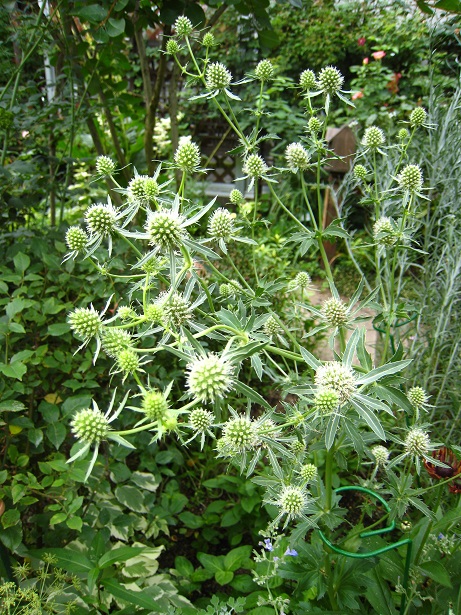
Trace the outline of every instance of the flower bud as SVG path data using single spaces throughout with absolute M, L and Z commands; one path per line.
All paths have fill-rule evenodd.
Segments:
M 366 167 L 360 164 L 356 164 L 354 168 L 353 173 L 355 178 L 359 180 L 364 181 L 366 178 L 368 173 Z
M 389 452 L 387 448 L 381 445 L 377 445 L 372 448 L 371 451 L 372 454 L 375 459 L 376 465 L 380 466 L 384 466 L 387 462 L 389 458 Z
M 290 171 L 294 173 L 305 170 L 309 165 L 310 156 L 306 149 L 299 143 L 291 143 L 286 149 L 285 153 L 285 157 L 287 161 Z
M 215 43 L 215 39 L 214 35 L 210 32 L 208 32 L 203 36 L 202 43 L 204 47 L 212 47 Z
M 232 376 L 233 368 L 228 362 L 219 356 L 211 353 L 203 357 L 198 358 L 188 365 L 187 386 L 191 394 L 196 398 L 204 402 L 213 402 L 218 398 L 222 398 L 226 392 L 232 388 L 233 381 Z
M 257 154 L 250 154 L 246 160 L 243 168 L 243 172 L 248 176 L 253 178 L 257 178 L 262 176 L 267 172 L 268 168 L 265 162 L 261 156 Z
M 412 406 L 418 409 L 425 405 L 428 401 L 428 396 L 425 390 L 421 387 L 413 387 L 408 391 L 407 396 Z
M 66 235 L 66 242 L 69 249 L 74 252 L 78 252 L 83 251 L 85 247 L 88 240 L 88 237 L 86 233 L 81 227 L 77 226 L 72 226 L 67 230 Z
M 148 390 L 143 393 L 143 397 L 141 405 L 142 409 L 149 420 L 158 420 L 164 417 L 168 409 L 168 403 L 163 393 L 161 391 L 155 390 Z
M 237 189 L 233 189 L 230 193 L 229 198 L 230 203 L 235 205 L 239 205 L 245 202 L 245 199 L 241 191 Z
M 427 119 L 427 114 L 426 110 L 422 107 L 417 107 L 410 113 L 410 123 L 411 127 L 418 127 L 424 125 Z
M 193 173 L 197 171 L 200 165 L 200 151 L 199 146 L 192 142 L 190 137 L 181 137 L 178 147 L 174 155 L 174 161 L 178 168 L 186 172 Z
M 176 20 L 173 27 L 177 35 L 181 37 L 186 37 L 192 32 L 193 28 L 192 21 L 191 23 L 190 19 L 184 16 L 179 16 Z
M 301 73 L 299 82 L 302 88 L 307 91 L 311 91 L 315 89 L 317 85 L 315 74 L 312 70 L 308 69 Z
M 214 419 L 214 415 L 210 412 L 201 408 L 196 408 L 190 413 L 189 417 L 189 421 L 193 429 L 197 432 L 203 432 L 210 428 L 213 423 Z
M 68 321 L 71 329 L 75 332 L 77 336 L 84 339 L 88 339 L 99 334 L 102 327 L 102 322 L 100 316 L 93 307 L 88 308 L 76 308 L 69 316 Z
M 302 488 L 294 486 L 286 486 L 283 490 L 276 504 L 280 507 L 282 513 L 287 514 L 293 517 L 297 517 L 301 515 L 307 503 L 306 494 Z
M 362 140 L 362 144 L 366 147 L 372 149 L 376 149 L 383 145 L 386 141 L 384 133 L 381 129 L 375 126 L 371 126 L 366 129 Z
M 106 437 L 110 429 L 108 421 L 99 409 L 88 409 L 79 410 L 71 421 L 71 428 L 77 439 L 89 443 L 98 442 Z
M 232 215 L 229 211 L 223 208 L 218 208 L 209 219 L 208 230 L 210 237 L 216 240 L 221 239 L 229 239 L 233 232 L 234 226 Z
M 96 169 L 97 173 L 103 176 L 108 176 L 112 175 L 116 168 L 116 164 L 110 157 L 106 156 L 99 156 L 96 160 Z
M 134 373 L 139 367 L 139 357 L 137 353 L 130 348 L 127 348 L 119 353 L 116 358 L 120 370 L 126 374 Z
M 255 69 L 255 74 L 258 79 L 262 82 L 268 81 L 273 77 L 274 69 L 273 65 L 269 60 L 265 59 L 265 60 L 260 61 L 257 65 Z
M 342 85 L 344 81 L 344 77 L 343 77 L 338 69 L 331 66 L 329 66 L 322 69 L 318 75 L 317 82 L 319 87 L 324 93 L 328 94 L 332 94 L 340 90 Z
M 421 168 L 417 165 L 410 164 L 403 168 L 397 179 L 400 186 L 403 191 L 407 191 L 412 193 L 420 191 L 422 187 L 423 183 L 423 177 L 422 173 Z
M 307 126 L 310 133 L 314 135 L 318 133 L 321 129 L 322 123 L 320 119 L 314 116 L 308 120 L 308 122 Z
M 115 228 L 116 222 L 116 214 L 115 209 L 110 205 L 100 204 L 96 204 L 89 207 L 85 215 L 87 226 L 91 234 L 104 236 L 112 234 Z
M 121 351 L 132 347 L 132 339 L 130 334 L 125 329 L 109 328 L 102 329 L 101 342 L 102 347 L 108 356 L 115 358 Z
M 405 443 L 404 443 L 406 451 L 411 454 L 420 456 L 428 453 L 430 445 L 430 439 L 428 434 L 422 430 L 418 428 L 412 428 L 408 433 L 405 439 Z
M 306 464 L 301 467 L 299 474 L 300 474 L 302 479 L 306 482 L 310 482 L 314 480 L 317 476 L 318 471 L 316 466 L 312 464 Z
M 332 298 L 324 303 L 322 310 L 324 317 L 331 326 L 339 327 L 345 325 L 347 322 L 347 307 L 340 299 Z
M 217 62 L 209 65 L 206 71 L 206 87 L 210 90 L 222 90 L 227 88 L 231 85 L 232 75 L 230 72 L 222 63 Z
M 180 47 L 176 40 L 172 39 L 169 39 L 166 45 L 166 50 L 167 54 L 171 55 L 175 55 L 179 53 L 180 49 Z

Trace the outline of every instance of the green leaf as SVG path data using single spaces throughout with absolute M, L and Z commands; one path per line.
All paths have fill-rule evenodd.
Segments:
M 21 524 L 17 524 L 0 532 L 0 541 L 5 545 L 7 549 L 14 553 L 20 545 L 23 534 Z
M 225 571 L 223 562 L 224 558 L 223 556 L 215 556 L 208 554 L 199 552 L 197 555 L 197 558 L 206 570 L 215 572 L 220 571 Z
M 192 575 L 194 571 L 194 567 L 190 561 L 186 558 L 182 556 L 176 556 L 175 559 L 174 566 L 177 571 L 184 577 L 188 578 Z
M 244 545 L 231 550 L 225 557 L 224 561 L 224 565 L 226 570 L 234 571 L 246 564 L 248 559 L 251 555 L 253 549 L 251 545 Z
M 49 522 L 51 526 L 52 525 L 56 525 L 64 522 L 67 518 L 67 514 L 63 512 L 59 512 L 52 516 Z
M 60 336 L 70 331 L 70 327 L 68 323 L 55 323 L 57 324 L 52 324 L 48 326 L 47 333 L 52 336 Z
M 110 18 L 109 17 L 106 27 L 107 32 L 109 37 L 113 38 L 119 36 L 124 33 L 125 29 L 125 19 L 123 18 L 118 19 Z
M 20 521 L 20 514 L 19 510 L 15 509 L 9 509 L 0 517 L 3 528 L 6 529 L 15 525 Z
M 9 412 L 19 412 L 24 410 L 25 409 L 25 405 L 21 402 L 14 400 L 8 400 L 0 403 L 0 412 L 4 412 L 2 411 Z
M 425 0 L 416 0 L 416 3 L 420 10 L 425 13 L 429 15 L 431 15 L 434 13 L 433 9 L 429 6 Z
M 19 272 L 20 273 L 24 273 L 29 266 L 30 264 L 30 257 L 25 254 L 21 252 L 19 252 L 14 256 L 13 261 L 15 266 L 15 270 Z
M 93 564 L 86 556 L 79 552 L 74 550 L 61 548 L 46 548 L 42 549 L 29 551 L 31 555 L 40 559 L 43 559 L 43 555 L 49 553 L 53 555 L 57 558 L 57 566 L 69 572 L 80 573 L 88 573 L 94 566 Z
M 434 8 L 451 12 L 461 13 L 461 0 L 437 0 L 434 5 Z
M 191 529 L 197 529 L 203 526 L 204 522 L 201 516 L 196 515 L 189 511 L 186 511 L 179 514 L 179 518 L 183 524 L 187 527 Z
M 407 360 L 396 361 L 392 363 L 388 363 L 384 365 L 374 369 L 360 377 L 357 381 L 357 385 L 362 385 L 369 384 L 381 379 L 385 376 L 399 372 L 406 368 L 412 361 L 411 359 Z
M 258 35 L 259 43 L 260 47 L 264 48 L 273 49 L 277 47 L 280 43 L 279 37 L 275 31 L 270 29 L 259 30 Z
M 27 366 L 20 362 L 15 362 L 15 363 L 8 365 L 4 363 L 0 363 L 0 370 L 6 377 L 13 378 L 17 379 L 21 381 L 23 376 L 27 371 Z
M 379 571 L 374 567 L 367 575 L 368 579 L 367 583 L 366 598 L 371 605 L 375 613 L 379 613 L 381 615 L 396 615 L 397 613 L 393 603 L 392 595 L 387 584 Z
M 322 364 L 317 358 L 308 351 L 302 347 L 300 347 L 300 351 L 302 356 L 305 361 L 312 369 L 317 370 Z
M 103 579 L 101 582 L 105 589 L 116 598 L 125 602 L 154 612 L 158 612 L 158 602 L 144 591 L 135 591 L 128 589 L 113 578 L 108 579 Z
M 386 440 L 385 432 L 379 420 L 374 413 L 356 399 L 352 398 L 350 402 L 356 410 L 359 415 L 368 425 L 379 438 L 383 440 Z
M 15 298 L 7 304 L 5 310 L 8 317 L 11 321 L 15 315 L 23 311 L 28 306 L 28 302 L 20 298 Z
M 57 422 L 55 423 L 51 423 L 47 425 L 46 430 L 46 436 L 57 450 L 58 450 L 65 439 L 67 432 L 65 426 L 61 423 Z
M 234 388 L 243 395 L 243 396 L 257 404 L 262 406 L 269 410 L 272 410 L 272 407 L 270 405 L 261 395 L 245 384 L 239 381 L 234 384 Z
M 341 417 L 340 415 L 335 413 L 330 416 L 327 425 L 325 433 L 325 445 L 327 450 L 331 449 L 334 443 L 337 431 Z
M 137 472 L 133 472 L 130 478 L 131 482 L 133 482 L 142 489 L 147 490 L 153 492 L 157 491 L 159 485 L 159 481 L 154 474 L 149 473 Z
M 423 572 L 437 583 L 445 587 L 452 588 L 451 580 L 450 576 L 448 572 L 441 562 L 437 561 L 429 561 L 423 563 L 419 566 L 423 571 Z
M 67 519 L 66 523 L 69 528 L 80 532 L 82 528 L 83 520 L 79 517 L 72 517 Z
M 107 12 L 105 8 L 98 4 L 90 4 L 92 5 L 85 6 L 74 13 L 78 17 L 83 21 L 87 21 L 91 23 L 96 24 L 102 22 L 107 16 Z
M 223 585 L 229 584 L 233 579 L 234 577 L 234 573 L 230 571 L 226 571 L 220 570 L 215 573 L 215 579 L 218 584 Z
M 97 565 L 101 570 L 109 567 L 114 564 L 119 563 L 125 562 L 130 559 L 140 554 L 146 550 L 146 547 L 119 547 L 121 548 L 116 548 L 104 554 L 99 560 Z
M 118 486 L 115 490 L 115 495 L 118 501 L 125 506 L 131 510 L 135 512 L 146 512 L 143 496 L 140 490 L 135 487 L 128 485 L 124 485 L 122 486 Z

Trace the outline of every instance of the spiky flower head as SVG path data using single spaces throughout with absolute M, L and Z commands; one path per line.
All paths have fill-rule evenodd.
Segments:
M 108 356 L 115 358 L 122 350 L 132 347 L 132 339 L 130 334 L 125 329 L 109 328 L 102 329 L 101 342 L 102 347 Z
M 233 381 L 232 377 L 233 369 L 230 363 L 218 355 L 210 353 L 210 354 L 196 359 L 188 365 L 187 386 L 191 394 L 196 398 L 204 402 L 213 402 L 218 398 L 223 397 L 232 387 Z
M 344 78 L 338 69 L 331 66 L 321 69 L 317 79 L 317 83 L 319 87 L 324 93 L 328 94 L 332 94 L 340 90 L 344 82 Z
M 306 272 L 300 272 L 296 275 L 295 279 L 295 282 L 297 287 L 303 289 L 307 288 L 311 283 L 311 279 L 310 275 Z
M 146 230 L 150 237 L 150 243 L 159 247 L 164 250 L 172 250 L 181 245 L 184 235 L 184 231 L 182 227 L 184 220 L 183 216 L 171 210 L 162 209 L 150 213 L 145 226 Z
M 81 227 L 77 226 L 72 226 L 67 230 L 65 239 L 68 247 L 71 251 L 78 252 L 82 251 L 85 247 L 88 240 L 87 234 Z
M 232 80 L 232 76 L 231 72 L 227 69 L 225 65 L 219 62 L 211 63 L 207 68 L 206 73 L 206 87 L 210 90 L 222 90 L 228 88 L 230 85 Z
M 189 421 L 193 429 L 197 432 L 203 432 L 210 428 L 213 423 L 214 419 L 213 413 L 202 408 L 196 408 L 190 413 L 189 417 Z
M 325 318 L 330 325 L 337 327 L 345 325 L 347 322 L 347 306 L 340 300 L 335 298 L 331 298 L 323 304 L 322 312 Z
M 289 515 L 291 517 L 299 517 L 304 511 L 307 501 L 306 493 L 301 487 L 293 486 L 285 486 L 277 502 L 277 504 L 281 510 L 281 513 Z
M 96 169 L 97 173 L 103 176 L 108 176 L 112 175 L 116 168 L 116 164 L 110 157 L 102 155 L 96 159 Z
M 190 303 L 182 294 L 175 292 L 165 300 L 164 300 L 162 296 L 159 297 L 159 304 L 163 307 L 163 311 L 166 319 L 170 326 L 180 327 L 192 318 L 192 312 Z
M 280 436 L 280 432 L 278 427 L 276 423 L 271 419 L 266 418 L 262 422 L 256 423 L 255 428 L 256 426 L 256 433 L 258 437 L 261 436 L 276 438 Z
M 421 190 L 423 183 L 423 175 L 421 169 L 418 165 L 411 164 L 404 167 L 401 172 L 397 178 L 400 188 L 404 191 L 408 191 L 413 193 Z
M 409 133 L 407 129 L 405 128 L 403 128 L 399 130 L 397 135 L 399 140 L 401 141 L 405 141 L 409 137 Z
M 369 126 L 365 131 L 364 135 L 362 139 L 362 144 L 366 147 L 372 149 L 376 149 L 383 145 L 386 141 L 384 133 L 379 127 L 373 126 Z
M 410 123 L 411 127 L 418 127 L 424 125 L 427 119 L 427 114 L 426 110 L 422 107 L 417 107 L 410 113 Z
M 429 436 L 426 432 L 419 428 L 413 427 L 408 433 L 405 439 L 404 445 L 407 453 L 418 456 L 425 455 L 429 452 L 430 446 L 430 440 Z
M 427 404 L 429 398 L 425 390 L 421 387 L 413 387 L 408 391 L 407 396 L 409 400 L 413 407 L 420 408 L 426 404 Z
M 138 316 L 137 315 L 134 309 L 131 306 L 127 306 L 123 305 L 119 307 L 117 311 L 117 315 L 122 321 L 126 321 L 134 319 Z
M 299 81 L 300 85 L 304 90 L 308 91 L 312 91 L 317 87 L 317 83 L 316 79 L 315 74 L 312 70 L 308 69 L 301 73 Z
M 89 207 L 85 215 L 87 226 L 91 234 L 105 236 L 112 234 L 116 225 L 116 212 L 112 205 L 106 204 L 96 204 Z
M 245 416 L 241 416 L 239 417 L 230 419 L 225 424 L 223 428 L 223 437 L 231 446 L 234 450 L 243 451 L 253 447 L 257 439 L 255 426 L 251 419 Z
M 308 131 L 312 134 L 316 134 L 320 131 L 322 124 L 321 120 L 313 115 L 308 121 L 307 128 L 308 126 Z
M 246 175 L 253 178 L 257 178 L 262 176 L 267 172 L 268 168 L 265 162 L 261 156 L 257 154 L 250 154 L 244 163 L 243 170 Z
M 147 320 L 154 323 L 161 323 L 165 316 L 164 309 L 162 304 L 155 302 L 157 303 L 151 303 L 147 305 L 145 310 L 144 315 Z
M 166 50 L 167 54 L 171 55 L 175 55 L 179 53 L 180 49 L 180 47 L 178 43 L 175 39 L 169 39 L 166 45 Z
M 148 201 L 154 201 L 158 195 L 160 190 L 157 181 L 152 177 L 146 177 L 144 184 L 144 194 Z
M 313 464 L 308 463 L 302 466 L 299 472 L 300 475 L 304 482 L 310 482 L 314 480 L 317 476 L 318 471 L 316 466 Z
M 331 389 L 338 394 L 340 402 L 344 402 L 351 398 L 355 390 L 356 382 L 354 375 L 350 369 L 337 361 L 329 361 L 317 369 L 315 376 L 315 384 L 321 389 Z
M 264 333 L 269 336 L 274 336 L 282 332 L 282 329 L 277 319 L 272 315 L 270 315 L 268 319 L 266 321 L 264 325 Z
M 354 168 L 353 173 L 355 178 L 361 181 L 363 181 L 366 179 L 368 172 L 365 166 L 364 166 L 360 164 L 356 164 Z
M 310 156 L 306 149 L 299 143 L 292 143 L 287 146 L 285 153 L 285 158 L 288 164 L 290 171 L 294 173 L 305 170 L 309 165 Z
M 233 295 L 233 291 L 232 287 L 228 284 L 226 283 L 222 283 L 219 287 L 219 292 L 222 298 L 228 298 Z
M 380 217 L 375 223 L 373 227 L 373 233 L 375 241 L 379 244 L 389 247 L 395 245 L 398 238 L 397 232 L 393 224 L 391 219 L 387 217 Z
M 326 388 L 324 389 L 320 389 L 316 394 L 314 398 L 314 407 L 319 411 L 324 414 L 328 414 L 336 410 L 339 405 L 340 401 L 340 397 L 337 391 L 332 389 Z
M 91 306 L 90 308 L 77 308 L 69 315 L 68 320 L 71 329 L 75 332 L 77 336 L 83 339 L 88 339 L 97 335 L 100 333 L 102 326 L 102 321 L 98 312 Z
M 174 161 L 178 168 L 186 172 L 193 173 L 197 171 L 200 165 L 200 160 L 201 156 L 199 146 L 191 141 L 191 137 L 181 137 L 179 141 L 178 147 L 174 155 Z
M 208 32 L 203 36 L 202 43 L 204 47 L 212 47 L 215 43 L 215 39 L 214 35 L 210 32 Z
M 118 366 L 123 373 L 127 374 L 134 373 L 139 367 L 139 357 L 137 353 L 133 350 L 130 347 L 119 352 L 116 358 Z
M 232 215 L 229 211 L 223 208 L 219 208 L 213 212 L 213 213 L 209 220 L 208 227 L 208 233 L 210 237 L 217 240 L 220 239 L 229 239 L 233 232 L 234 228 L 234 223 Z
M 110 429 L 108 420 L 100 410 L 96 408 L 91 409 L 87 408 L 77 412 L 71 422 L 71 428 L 77 439 L 87 443 L 99 442 L 106 437 Z
M 148 176 L 144 175 L 138 175 L 131 179 L 128 185 L 128 192 L 130 200 L 135 201 L 139 203 L 145 203 L 147 199 L 145 193 L 145 182 Z
M 240 205 L 240 204 L 245 202 L 245 199 L 241 191 L 237 189 L 233 189 L 230 193 L 229 198 L 230 203 L 236 205 Z
M 270 80 L 273 76 L 274 68 L 270 60 L 265 59 L 260 61 L 257 65 L 255 69 L 255 75 L 261 82 L 265 82 Z
M 173 27 L 177 35 L 182 37 L 186 37 L 191 33 L 193 29 L 193 25 L 189 18 L 185 16 L 181 16 L 176 19 Z
M 389 458 L 389 452 L 387 448 L 381 445 L 377 445 L 372 448 L 371 451 L 372 454 L 375 459 L 376 465 L 380 466 L 384 466 L 387 462 Z
M 304 442 L 301 441 L 297 439 L 291 443 L 291 448 L 294 454 L 299 455 L 305 452 L 306 447 L 304 443 Z
M 144 413 L 149 420 L 158 420 L 163 418 L 166 414 L 168 410 L 168 402 L 163 393 L 158 390 L 153 389 L 151 390 L 144 391 L 141 406 Z

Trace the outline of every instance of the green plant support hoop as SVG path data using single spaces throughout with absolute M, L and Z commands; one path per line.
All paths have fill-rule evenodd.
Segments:
M 327 538 L 320 529 L 319 534 L 322 540 L 332 551 L 345 556 L 360 559 L 377 556 L 386 552 L 407 545 L 407 550 L 404 570 L 403 583 L 404 592 L 402 593 L 400 611 L 401 615 L 405 612 L 406 602 L 406 593 L 408 585 L 412 548 L 412 539 L 409 538 L 398 541 L 381 548 L 363 553 L 355 553 L 347 551 L 336 546 Z M 385 500 L 377 493 L 367 488 L 358 486 L 344 486 L 335 490 L 336 494 L 348 491 L 358 491 L 369 495 L 379 501 L 383 506 L 386 512 L 390 513 L 390 508 Z M 380 529 L 368 531 L 366 529 L 359 534 L 360 539 L 372 536 L 384 534 L 395 530 L 395 521 L 392 521 L 390 525 Z

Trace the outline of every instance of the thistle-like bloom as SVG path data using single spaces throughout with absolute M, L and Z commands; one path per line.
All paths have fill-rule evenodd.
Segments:
M 97 173 L 103 176 L 111 176 L 114 172 L 116 168 L 116 164 L 110 157 L 106 156 L 99 156 L 96 160 L 96 169 Z
M 116 227 L 117 213 L 114 207 L 110 204 L 100 204 L 102 203 L 90 206 L 85 214 L 85 218 L 90 235 L 96 235 L 104 237 L 113 233 Z
M 65 257 L 62 262 L 64 262 L 71 258 L 76 258 L 77 255 L 84 250 L 87 244 L 88 240 L 88 235 L 81 227 L 77 226 L 72 226 L 67 230 L 65 239 L 68 247 L 70 251 Z
M 427 455 L 430 450 L 430 440 L 429 436 L 426 432 L 419 428 L 413 427 L 408 433 L 405 439 L 404 444 L 405 449 L 407 453 L 413 455 L 418 456 L 422 456 Z
M 208 32 L 203 36 L 202 43 L 204 47 L 212 47 L 215 43 L 215 39 L 214 35 L 210 32 Z
M 331 298 L 324 303 L 322 311 L 323 315 L 326 320 L 331 326 L 338 327 L 344 326 L 347 322 L 348 318 L 347 311 L 347 306 L 340 300 L 335 298 Z
M 303 89 L 307 91 L 311 91 L 315 90 L 317 86 L 317 82 L 315 74 L 312 70 L 308 69 L 301 73 L 299 81 L 300 85 Z
M 338 69 L 332 66 L 329 66 L 322 69 L 319 74 L 317 80 L 317 84 L 320 90 L 326 94 L 332 94 L 336 93 L 340 90 L 344 82 L 344 78 Z
M 125 377 L 139 370 L 140 368 L 140 360 L 139 355 L 134 351 L 130 347 L 119 352 L 116 357 L 117 364 L 119 371 L 123 372 Z
M 379 128 L 375 126 L 369 126 L 365 131 L 364 135 L 362 139 L 362 143 L 366 148 L 373 149 L 377 149 L 385 143 L 386 139 L 383 131 Z
M 260 155 L 256 154 L 250 154 L 247 158 L 244 164 L 243 169 L 244 173 L 249 177 L 255 179 L 261 177 L 268 171 L 268 167 L 263 159 Z
M 248 416 L 240 416 L 229 420 L 224 424 L 223 433 L 223 438 L 228 444 L 233 451 L 241 453 L 254 447 L 257 440 L 257 437 L 255 425 Z
M 317 134 L 320 130 L 322 126 L 322 123 L 320 119 L 314 116 L 309 119 L 307 126 L 309 132 L 313 135 Z
M 102 328 L 101 342 L 101 346 L 108 356 L 115 358 L 121 351 L 132 347 L 133 344 L 131 336 L 126 330 L 115 328 Z
M 297 439 L 291 443 L 291 448 L 294 454 L 296 455 L 300 455 L 304 453 L 306 449 L 305 443 Z
M 128 187 L 128 193 L 129 199 L 138 203 L 143 204 L 148 204 L 149 200 L 146 193 L 145 187 L 146 181 L 150 179 L 148 176 L 142 175 L 137 175 L 129 182 Z M 157 187 L 157 195 L 158 193 L 158 186 L 154 180 L 155 184 Z
M 190 302 L 180 293 L 175 292 L 168 297 L 168 293 L 159 296 L 158 301 L 159 305 L 163 308 L 164 315 L 169 325 L 175 327 L 179 327 L 192 319 L 192 311 Z
M 122 305 L 121 307 L 120 305 L 117 311 L 117 315 L 122 321 L 126 321 L 133 320 L 138 317 L 134 309 L 130 306 L 128 306 Z
M 213 413 L 202 408 L 196 408 L 190 413 L 189 417 L 189 421 L 191 426 L 194 431 L 201 433 L 206 431 L 210 428 L 214 421 L 214 417 Z
M 361 181 L 363 181 L 366 179 L 368 172 L 365 166 L 364 166 L 360 164 L 356 164 L 354 168 L 353 173 L 355 178 Z
M 311 482 L 312 481 L 317 477 L 318 471 L 316 466 L 312 464 L 308 463 L 308 464 L 303 465 L 299 471 L 299 473 L 303 481 L 307 482 Z
M 315 384 L 321 389 L 330 389 L 337 393 L 342 404 L 353 396 L 356 386 L 356 380 L 352 371 L 341 363 L 337 361 L 330 361 L 319 367 L 316 372 L 315 377 Z
M 316 393 L 314 399 L 314 406 L 317 410 L 323 414 L 328 414 L 332 412 L 337 409 L 340 403 L 340 396 L 336 390 L 329 388 L 321 389 Z
M 178 169 L 188 173 L 194 173 L 199 169 L 201 156 L 199 146 L 191 141 L 191 137 L 181 137 L 177 148 L 174 155 L 174 161 Z
M 174 55 L 178 54 L 181 48 L 180 47 L 178 43 L 175 39 L 171 39 L 167 41 L 166 48 L 166 53 L 170 55 Z
M 415 193 L 419 192 L 421 190 L 423 183 L 423 175 L 421 169 L 418 165 L 410 164 L 403 168 L 400 174 L 398 175 L 397 180 L 401 189 L 406 192 Z
M 102 319 L 99 313 L 95 310 L 93 306 L 89 308 L 77 308 L 69 315 L 68 320 L 70 327 L 78 337 L 88 342 L 93 337 L 98 336 L 102 328 Z
M 409 135 L 409 133 L 407 129 L 405 128 L 403 128 L 399 130 L 397 135 L 399 140 L 402 141 L 404 141 L 408 139 Z
M 285 153 L 285 158 L 287 162 L 289 168 L 292 173 L 296 173 L 304 170 L 309 167 L 310 156 L 306 149 L 299 143 L 292 143 L 287 146 Z
M 146 308 L 144 314 L 146 320 L 156 324 L 162 323 L 165 317 L 164 308 L 162 303 L 150 303 Z
M 283 331 L 277 319 L 271 314 L 264 324 L 264 333 L 270 337 L 275 336 L 279 334 Z
M 295 486 L 285 486 L 277 502 L 277 505 L 280 509 L 282 515 L 287 515 L 289 519 L 293 519 L 301 517 L 307 504 L 307 495 L 303 488 Z
M 150 244 L 156 246 L 165 251 L 171 251 L 181 246 L 185 233 L 183 226 L 185 221 L 185 217 L 173 210 L 161 209 L 154 212 L 150 212 L 147 220 L 145 228 L 150 239 Z
M 389 459 L 389 452 L 387 448 L 381 445 L 377 445 L 372 448 L 371 452 L 375 460 L 377 466 L 385 466 Z
M 235 205 L 239 205 L 245 202 L 245 199 L 242 193 L 242 192 L 237 189 L 233 189 L 230 193 L 229 198 L 230 203 Z
M 422 107 L 417 107 L 410 113 L 410 123 L 411 127 L 416 127 L 423 126 L 427 119 L 427 114 L 426 110 Z
M 299 272 L 296 276 L 294 280 L 295 285 L 294 283 L 295 288 L 305 289 L 306 288 L 310 286 L 312 281 L 310 275 L 306 272 Z
M 181 37 L 185 37 L 192 33 L 193 25 L 189 18 L 185 16 L 181 16 L 176 19 L 173 27 L 177 35 Z
M 229 239 L 232 235 L 234 230 L 234 222 L 232 214 L 227 210 L 223 208 L 219 208 L 214 211 L 208 222 L 208 233 L 212 239 L 216 240 L 223 239 L 224 241 Z
M 273 76 L 274 68 L 270 60 L 265 59 L 260 61 L 257 65 L 255 69 L 255 75 L 261 82 L 265 82 L 270 80 Z
M 227 89 L 230 85 L 232 80 L 232 75 L 228 69 L 221 63 L 217 62 L 211 64 L 207 67 L 206 74 L 206 87 L 210 90 L 218 90 L 218 91 Z
M 92 409 L 88 408 L 78 411 L 75 415 L 71 422 L 71 428 L 81 445 L 79 449 L 66 463 L 70 463 L 86 455 L 92 445 L 95 448 L 84 480 L 86 481 L 90 474 L 95 464 L 97 458 L 100 442 L 105 439 L 110 439 L 129 448 L 135 448 L 120 435 L 111 432 L 110 424 L 119 416 L 123 409 L 130 392 L 128 391 L 116 411 L 111 415 L 115 400 L 116 388 L 107 411 L 103 415 L 94 399 Z
M 144 391 L 142 400 L 141 407 L 146 416 L 150 420 L 160 420 L 165 416 L 169 408 L 168 402 L 163 392 L 154 389 Z
M 388 247 L 394 246 L 397 241 L 398 237 L 398 233 L 393 220 L 387 217 L 380 217 L 375 223 L 373 227 L 373 235 L 376 243 Z
M 429 398 L 425 390 L 421 387 L 413 387 L 408 391 L 407 396 L 412 406 L 418 409 L 424 406 L 428 402 Z
M 213 402 L 217 399 L 221 398 L 232 388 L 233 382 L 233 368 L 231 364 L 220 356 L 211 353 L 196 359 L 188 365 L 187 386 L 192 395 L 203 402 Z

